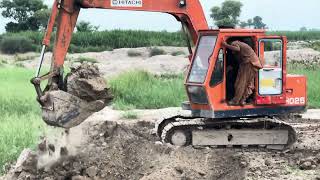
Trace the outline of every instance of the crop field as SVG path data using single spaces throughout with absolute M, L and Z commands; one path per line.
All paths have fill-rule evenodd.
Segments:
M 163 46 L 186 46 L 184 35 L 180 32 L 168 32 L 164 31 L 160 32 L 136 30 L 113 30 L 111 31 L 85 32 L 80 32 L 74 33 L 70 46 L 69 51 L 71 53 L 94 52 L 98 52 L 110 50 L 118 48 L 131 48 L 140 47 Z M 12 33 L 8 33 L 0 35 L 0 51 L 13 54 L 19 52 L 35 51 L 39 52 L 40 51 L 43 34 L 44 33 L 27 31 L 28 32 Z M 287 36 L 288 40 L 299 41 L 320 40 L 320 31 L 268 31 L 267 34 L 276 35 L 283 35 Z M 51 45 L 54 41 L 54 34 L 51 39 Z M 48 47 L 50 51 L 52 46 Z
M 320 40 L 320 31 L 268 31 L 267 34 L 272 35 L 276 35 L 285 36 L 291 41 L 305 41 L 316 40 Z

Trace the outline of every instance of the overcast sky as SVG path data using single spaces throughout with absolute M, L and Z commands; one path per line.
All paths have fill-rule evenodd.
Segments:
M 240 20 L 246 20 L 257 15 L 261 16 L 263 20 L 271 30 L 298 30 L 299 28 L 304 26 L 308 28 L 320 28 L 320 15 L 319 10 L 320 4 L 320 0 L 266 0 L 262 1 L 260 0 L 240 0 L 243 4 Z M 94 9 L 90 9 L 86 10 L 82 10 L 79 19 L 82 20 L 88 21 L 95 25 L 100 26 L 100 30 L 111 29 L 131 29 L 154 30 L 159 31 L 163 30 L 172 31 L 176 31 L 180 29 L 180 25 L 171 15 L 158 13 L 143 12 L 121 11 Z M 204 9 L 209 25 L 213 27 L 213 22 L 209 16 L 211 7 L 221 4 L 224 0 L 200 0 Z M 10 21 L 0 16 L 0 33 L 3 33 L 5 24 Z M 53 1 L 54 0 L 45 0 L 45 3 L 51 6 Z

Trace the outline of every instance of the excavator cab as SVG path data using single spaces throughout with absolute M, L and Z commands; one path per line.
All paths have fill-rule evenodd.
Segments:
M 168 119 L 163 120 L 158 126 L 158 135 L 165 142 L 180 146 L 190 145 L 199 146 L 239 146 L 243 147 L 254 146 L 265 147 L 269 149 L 280 149 L 289 148 L 296 140 L 296 134 L 294 129 L 288 124 L 276 118 L 279 116 L 304 111 L 306 107 L 306 77 L 299 75 L 288 75 L 286 71 L 286 38 L 278 36 L 267 36 L 264 30 L 238 29 L 219 29 L 215 30 L 200 31 L 195 52 L 193 55 L 188 75 L 185 80 L 186 91 L 190 102 L 183 103 L 183 109 L 191 111 L 191 117 L 184 117 L 178 116 Z M 259 58 L 262 68 L 256 74 L 253 93 L 246 100 L 246 104 L 241 106 L 227 103 L 233 97 L 236 89 L 234 83 L 238 75 L 239 65 L 237 55 L 221 45 L 224 40 L 229 44 L 236 40 L 244 42 L 252 48 Z
M 196 47 L 185 83 L 186 89 L 189 99 L 189 103 L 183 104 L 183 108 L 192 111 L 192 115 L 196 117 L 215 118 L 251 117 L 258 116 L 270 116 L 295 112 L 295 113 L 304 111 L 306 107 L 306 77 L 299 75 L 288 75 L 286 68 L 286 55 L 287 41 L 286 37 L 280 36 L 270 36 L 266 35 L 264 30 L 226 29 L 220 29 L 216 30 L 200 31 Z M 259 58 L 263 68 L 259 70 L 256 75 L 254 92 L 246 99 L 246 104 L 242 106 L 231 105 L 227 103 L 234 97 L 235 91 L 234 84 L 238 74 L 239 64 L 236 55 L 222 45 L 223 40 L 231 44 L 235 39 L 246 43 L 253 49 Z M 294 81 L 298 83 L 294 86 Z

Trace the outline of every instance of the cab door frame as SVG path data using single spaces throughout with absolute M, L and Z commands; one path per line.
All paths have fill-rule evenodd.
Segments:
M 281 104 L 285 104 L 286 102 L 286 61 L 287 57 L 286 56 L 287 42 L 287 38 L 283 36 L 259 36 L 257 41 L 258 53 L 259 58 L 262 65 L 263 66 L 265 65 L 264 58 L 265 49 L 261 44 L 264 40 L 267 41 L 278 40 L 283 43 L 282 44 L 281 54 L 280 56 L 282 57 L 281 68 L 282 73 L 280 74 L 282 75 L 281 80 L 282 85 L 281 89 L 281 93 L 277 94 L 271 94 L 273 93 L 267 94 L 260 94 L 260 85 L 261 80 L 260 73 L 263 71 L 272 71 L 277 68 L 274 68 L 266 67 L 259 70 L 257 74 L 256 81 L 256 105 L 268 105 Z M 271 83 L 277 83 L 271 81 Z

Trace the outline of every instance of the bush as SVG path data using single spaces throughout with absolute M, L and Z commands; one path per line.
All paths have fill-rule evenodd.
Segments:
M 14 36 L 10 36 L 8 37 L 4 37 L 1 41 L 0 46 L 0 50 L 4 53 L 10 54 L 19 53 L 23 53 L 31 51 L 36 51 L 37 47 L 34 45 L 33 44 L 31 40 L 25 37 Z
M 127 53 L 127 54 L 129 57 L 133 57 L 142 56 L 142 53 L 132 50 L 129 50 Z
M 39 56 L 40 55 L 34 55 L 36 54 L 30 55 L 22 54 L 18 55 L 20 54 L 16 54 L 14 57 L 15 62 L 20 62 L 18 61 L 22 62 L 21 61 L 33 60 L 35 58 Z
M 80 57 L 76 59 L 75 62 L 81 62 L 79 63 L 87 62 L 94 63 L 98 63 L 98 61 L 96 59 L 87 57 Z
M 171 55 L 174 56 L 184 55 L 186 54 L 182 51 L 174 51 L 176 52 L 172 52 Z
M 126 111 L 122 113 L 121 117 L 125 119 L 137 119 L 138 117 L 138 113 L 134 111 Z
M 314 49 L 315 50 L 320 51 L 320 41 L 316 41 L 316 42 L 311 43 L 310 47 Z
M 159 55 L 163 55 L 167 53 L 162 49 L 155 47 L 153 48 L 151 48 L 150 51 L 149 55 L 150 57 Z

